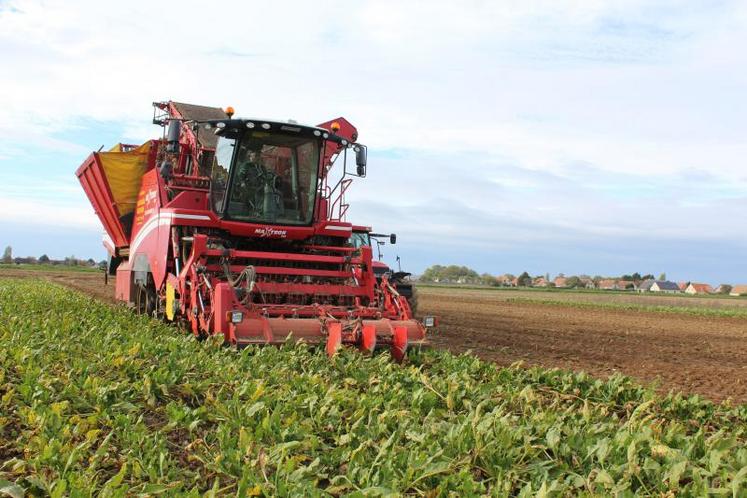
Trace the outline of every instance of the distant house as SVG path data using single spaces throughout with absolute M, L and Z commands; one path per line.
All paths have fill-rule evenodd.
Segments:
M 669 281 L 654 281 L 649 290 L 652 292 L 673 293 L 677 293 L 681 291 L 677 283 Z
M 504 286 L 516 286 L 516 280 L 515 278 L 511 278 L 508 274 L 504 274 L 497 277 L 497 281 L 499 285 Z
M 732 296 L 743 296 L 747 295 L 747 285 L 735 285 L 732 289 L 729 295 Z
M 545 277 L 535 277 L 537 278 L 533 279 L 532 286 L 535 287 L 546 287 L 548 286 L 548 282 Z
M 37 258 L 33 257 L 17 257 L 13 259 L 13 262 L 18 265 L 23 264 L 36 264 L 37 262 Z
M 731 291 L 732 287 L 731 285 L 727 284 L 720 284 L 714 291 L 715 294 L 727 294 Z
M 618 290 L 636 290 L 636 286 L 635 282 L 627 280 L 620 280 L 616 283 Z
M 647 292 L 651 291 L 651 288 L 655 282 L 654 280 L 645 280 L 638 285 L 637 290 L 639 292 Z
M 708 284 L 696 283 L 690 283 L 683 292 L 693 295 L 698 294 L 712 294 L 714 291 L 712 287 Z
M 567 287 L 567 278 L 558 276 L 554 280 L 555 287 L 559 288 L 563 288 Z
M 579 280 L 584 288 L 589 289 L 594 289 L 595 285 L 592 279 L 587 277 L 579 277 Z
M 617 290 L 617 281 L 613 279 L 604 279 L 599 281 L 597 288 L 601 290 Z
M 685 292 L 688 287 L 690 283 L 688 282 L 677 282 L 678 286 L 681 291 Z

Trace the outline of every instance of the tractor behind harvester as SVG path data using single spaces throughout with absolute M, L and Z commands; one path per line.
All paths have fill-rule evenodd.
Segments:
M 352 345 L 369 352 L 380 346 L 390 349 L 394 358 L 401 361 L 408 347 L 426 345 L 426 329 L 436 324 L 432 316 L 416 321 L 406 296 L 400 293 L 389 274 L 376 274 L 371 245 L 353 243 L 353 233 L 367 233 L 371 230 L 347 223 L 345 195 L 354 177 L 366 176 L 366 147 L 357 142 L 358 130 L 342 117 L 314 127 L 291 122 L 233 118 L 233 110 L 169 102 L 154 103 L 154 122 L 167 130 L 164 137 L 139 146 L 119 145 L 109 151 L 91 153 L 76 173 L 106 232 L 103 243 L 110 254 L 110 272 L 116 273 L 116 299 L 127 303 L 141 313 L 186 323 L 198 338 L 220 334 L 232 345 L 281 344 L 291 339 L 324 344 L 330 356 L 342 345 Z M 330 174 L 334 162 L 343 162 L 336 182 Z M 354 157 L 355 169 L 349 172 L 348 155 Z

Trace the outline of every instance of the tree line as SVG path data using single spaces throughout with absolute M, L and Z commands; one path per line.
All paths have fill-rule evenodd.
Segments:
M 38 257 L 33 256 L 19 257 L 14 257 L 12 246 L 5 246 L 2 258 L 0 260 L 1 263 L 8 264 L 41 264 L 54 265 L 77 266 L 87 266 L 92 267 L 96 266 L 105 267 L 107 263 L 103 260 L 97 263 L 93 258 L 82 259 L 72 255 L 59 260 L 52 259 L 48 255 L 44 254 Z

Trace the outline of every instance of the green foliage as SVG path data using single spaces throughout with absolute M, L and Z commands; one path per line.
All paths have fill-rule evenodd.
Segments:
M 578 277 L 576 276 L 571 276 L 573 277 L 569 277 L 566 281 L 566 287 L 569 288 L 580 288 L 578 287 L 584 288 L 585 286 L 584 282 Z
M 229 349 L 214 341 L 198 342 L 175 328 L 92 301 L 86 296 L 43 282 L 0 279 L 0 495 L 91 496 L 340 496 L 391 496 L 401 494 L 439 496 L 617 496 L 652 495 L 660 496 L 745 495 L 747 475 L 747 408 L 712 404 L 697 397 L 659 396 L 619 375 L 603 382 L 582 373 L 514 367 L 502 369 L 468 355 L 454 356 L 438 350 L 412 354 L 406 365 L 395 365 L 385 353 L 369 358 L 348 350 L 331 360 L 307 347 Z
M 420 277 L 420 281 L 429 282 L 460 283 L 482 283 L 480 275 L 475 271 L 465 266 L 449 265 L 450 266 L 434 265 L 424 271 Z
M 525 270 L 518 278 L 518 286 L 524 287 L 528 287 L 532 285 L 532 278 Z

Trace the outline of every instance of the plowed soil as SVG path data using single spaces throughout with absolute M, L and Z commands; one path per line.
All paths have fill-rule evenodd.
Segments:
M 434 288 L 421 287 L 419 291 L 419 306 L 421 314 L 434 314 L 440 317 L 440 329 L 430 337 L 434 345 L 456 352 L 471 351 L 480 357 L 505 366 L 521 360 L 524 364 L 585 371 L 602 378 L 617 372 L 633 377 L 645 383 L 655 382 L 661 392 L 673 390 L 699 394 L 717 402 L 730 398 L 737 403 L 747 403 L 747 318 L 706 317 L 684 314 L 609 309 L 579 308 L 558 304 L 507 302 L 508 298 L 520 296 L 511 292 Z M 114 280 L 105 285 L 102 273 L 56 271 L 46 272 L 3 269 L 0 277 L 41 277 L 87 293 L 101 300 L 113 302 Z
M 469 350 L 480 357 L 505 366 L 519 360 L 531 365 L 581 370 L 603 378 L 618 371 L 646 383 L 657 382 L 661 391 L 674 390 L 700 394 L 715 401 L 731 398 L 736 402 L 747 403 L 747 319 L 705 317 L 685 314 L 607 309 L 582 308 L 553 304 L 507 302 L 511 292 L 482 291 L 451 289 L 419 288 L 419 306 L 422 313 L 440 315 L 439 331 L 431 337 L 433 344 L 457 352 Z

